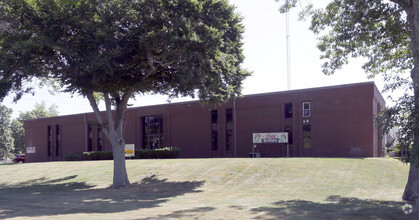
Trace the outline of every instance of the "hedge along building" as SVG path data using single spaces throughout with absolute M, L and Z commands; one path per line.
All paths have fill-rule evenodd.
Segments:
M 253 145 L 252 134 L 270 132 L 289 132 L 289 155 L 293 157 L 376 157 L 383 156 L 384 141 L 381 137 L 380 130 L 375 124 L 373 117 L 385 107 L 385 102 L 373 82 L 279 92 L 248 95 L 221 105 L 213 109 L 201 105 L 199 101 L 195 101 L 131 108 L 126 111 L 124 134 L 127 144 L 135 144 L 136 149 L 145 148 L 158 148 L 166 146 L 175 146 L 181 149 L 180 158 L 236 157 L 248 157 Z M 110 151 L 111 147 L 99 128 L 94 125 L 95 118 L 93 113 L 87 113 L 24 121 L 25 134 L 26 160 L 32 162 L 64 160 L 66 155 L 77 154 L 88 151 Z M 286 144 L 258 144 L 256 150 L 263 157 L 285 157 L 287 153 Z

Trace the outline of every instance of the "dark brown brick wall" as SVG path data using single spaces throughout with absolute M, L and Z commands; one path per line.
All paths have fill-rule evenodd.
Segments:
M 127 110 L 124 133 L 127 144 L 135 144 L 137 148 L 142 148 L 142 139 L 143 129 L 142 120 L 143 116 L 163 115 L 164 141 L 164 146 L 175 146 L 181 148 L 181 157 L 186 158 L 227 157 L 248 157 L 252 149 L 252 133 L 275 132 L 282 132 L 287 128 L 293 128 L 293 144 L 290 150 L 290 156 L 297 157 L 305 156 L 316 157 L 364 157 L 383 156 L 382 150 L 384 143 L 380 136 L 380 130 L 374 125 L 373 116 L 385 107 L 385 102 L 372 82 L 337 86 L 251 95 L 231 101 L 217 107 L 219 130 L 218 143 L 219 147 L 218 151 L 211 150 L 210 115 L 210 110 L 208 106 L 201 106 L 197 101 L 132 108 Z M 25 121 L 25 147 L 36 147 L 36 154 L 27 154 L 27 162 L 63 160 L 64 156 L 73 153 L 80 154 L 87 150 L 87 122 L 96 120 L 92 113 L 88 113 L 50 118 Z M 257 149 L 263 157 L 286 157 L 286 144 L 258 144 Z M 55 125 L 59 125 L 61 133 L 61 138 L 58 156 L 55 151 L 55 139 L 53 143 L 53 155 L 48 158 L 47 145 L 47 128 L 48 124 L 55 129 Z M 226 111 L 230 107 L 233 111 L 235 122 L 235 141 L 230 149 L 226 151 L 226 135 L 225 131 Z M 306 150 L 303 146 L 303 123 L 311 125 L 311 148 Z M 302 103 L 307 101 L 311 102 L 311 117 L 302 117 Z M 293 118 L 284 118 L 284 103 L 293 103 Z M 93 150 L 97 150 L 97 129 L 93 127 Z M 103 150 L 112 150 L 105 138 Z

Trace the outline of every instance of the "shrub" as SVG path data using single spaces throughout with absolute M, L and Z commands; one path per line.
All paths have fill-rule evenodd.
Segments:
M 180 148 L 174 147 L 164 147 L 166 148 L 150 149 L 139 149 L 135 150 L 135 159 L 163 159 L 176 158 L 179 156 L 180 152 Z M 112 160 L 113 156 L 111 151 L 92 151 L 90 152 L 83 152 L 83 159 L 86 160 Z
M 79 161 L 83 158 L 78 154 L 72 153 L 73 154 L 69 154 L 64 157 L 64 160 L 69 161 Z
M 135 152 L 135 159 L 163 159 L 176 158 L 178 157 L 180 153 L 180 149 L 176 147 L 164 147 L 166 148 L 148 149 L 137 149 Z
M 83 159 L 86 160 L 112 160 L 113 158 L 113 156 L 112 151 L 93 151 L 89 152 L 83 152 Z
M 91 157 L 91 153 L 93 152 L 83 152 L 83 159 L 86 160 L 92 160 Z

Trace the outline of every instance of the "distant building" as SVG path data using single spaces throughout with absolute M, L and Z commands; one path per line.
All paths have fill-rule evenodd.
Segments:
M 380 134 L 380 129 L 376 127 L 373 117 L 385 107 L 385 102 L 373 82 L 354 84 L 251 95 L 229 101 L 212 110 L 196 101 L 131 108 L 126 111 L 124 135 L 127 144 L 135 144 L 135 148 L 157 148 L 167 146 L 181 147 L 181 158 L 242 157 L 249 157 L 253 144 L 252 134 L 268 132 L 289 132 L 289 156 L 294 157 L 382 157 L 385 144 Z M 26 159 L 29 162 L 64 160 L 65 156 L 73 153 L 80 154 L 87 151 L 110 151 L 111 147 L 99 128 L 90 123 L 96 120 L 93 113 L 87 113 L 24 121 L 25 135 Z M 257 144 L 256 152 L 260 153 L 261 157 L 286 157 L 286 144 Z

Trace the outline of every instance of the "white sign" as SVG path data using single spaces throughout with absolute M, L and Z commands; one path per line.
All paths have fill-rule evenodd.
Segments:
M 133 144 L 126 144 L 125 147 L 125 157 L 134 157 L 135 155 L 135 145 Z
M 32 153 L 36 153 L 36 148 L 34 147 L 27 147 L 26 149 L 26 153 L 29 153 L 27 154 Z
M 282 132 L 278 133 L 253 133 L 253 143 L 288 143 L 288 133 L 286 132 Z

